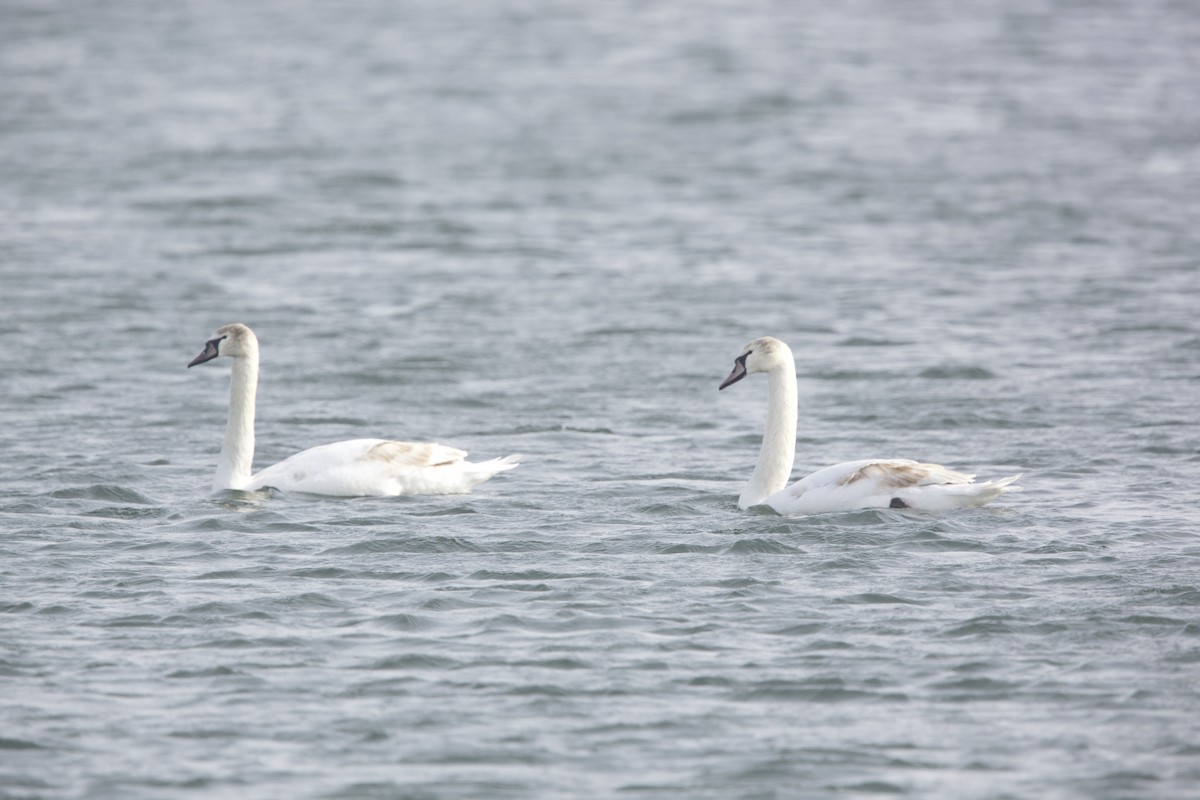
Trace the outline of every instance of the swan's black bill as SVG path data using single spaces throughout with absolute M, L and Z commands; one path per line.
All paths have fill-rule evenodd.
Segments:
M 744 358 L 735 361 L 735 366 L 727 378 L 719 385 L 719 391 L 739 381 L 747 375 L 746 368 L 744 362 Z
M 203 351 L 188 363 L 187 368 L 209 361 L 219 356 L 218 345 L 221 339 L 214 339 L 207 342 Z

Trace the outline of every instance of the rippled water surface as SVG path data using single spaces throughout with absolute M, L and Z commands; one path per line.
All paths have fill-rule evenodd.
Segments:
M 0 798 L 1189 798 L 1200 783 L 1200 427 L 1200 82 L 1200 12 L 1180 2 L 907 2 L 467 0 L 333 3 L 11 0 L 0 14 Z M 447 442 L 485 458 L 520 452 L 525 463 L 465 496 L 356 500 L 209 491 L 226 410 L 228 366 L 184 367 L 218 324 L 250 323 L 262 341 L 257 466 L 321 442 L 369 435 Z M 988 477 L 1023 471 L 1025 491 L 991 507 L 937 517 L 886 511 L 792 519 L 735 508 L 762 434 L 765 380 L 716 391 L 743 342 L 770 333 L 796 350 L 801 412 L 796 473 L 853 457 L 900 456 L 938 461 Z

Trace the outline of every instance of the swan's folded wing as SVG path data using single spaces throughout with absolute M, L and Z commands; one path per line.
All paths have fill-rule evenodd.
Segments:
M 879 477 L 888 476 L 897 481 L 904 475 L 912 475 L 912 468 L 922 466 L 917 462 L 905 459 L 864 459 L 835 464 L 819 469 L 792 483 L 782 491 L 798 495 L 820 489 L 837 490 L 852 487 L 858 489 L 868 485 L 873 485 Z
M 861 481 L 872 483 L 880 488 L 897 489 L 922 485 L 969 484 L 974 476 L 948 469 L 942 465 L 916 462 L 909 460 L 894 459 L 868 462 L 858 469 L 846 474 L 839 482 L 846 486 Z
M 393 465 L 413 468 L 445 466 L 459 462 L 466 458 L 467 452 L 459 449 L 435 443 L 413 443 L 385 440 L 381 440 L 366 450 L 361 457 L 367 460 L 380 460 Z
M 459 449 L 433 443 L 410 443 L 377 439 L 354 439 L 317 446 L 296 454 L 255 474 L 246 488 L 252 490 L 268 486 L 289 491 L 297 491 L 337 496 L 383 495 L 407 493 L 407 482 L 411 476 L 431 472 L 442 473 L 443 469 L 461 465 L 467 453 Z
M 875 507 L 889 507 L 897 492 L 921 486 L 955 484 L 969 484 L 974 476 L 950 470 L 940 465 L 922 463 L 906 459 L 868 459 L 837 464 L 818 470 L 788 486 L 764 502 L 782 513 L 802 514 L 835 511 L 847 511 Z

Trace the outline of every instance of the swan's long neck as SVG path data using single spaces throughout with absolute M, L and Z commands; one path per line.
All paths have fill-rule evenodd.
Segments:
M 797 418 L 797 384 L 794 366 L 789 363 L 768 371 L 768 410 L 763 442 L 754 472 L 739 498 L 739 507 L 744 508 L 757 504 L 786 486 L 792 471 L 795 453 Z
M 255 402 L 259 367 L 257 353 L 251 353 L 234 359 L 231 382 L 228 420 L 214 483 L 214 489 L 240 489 L 250 481 L 255 442 L 254 434 Z

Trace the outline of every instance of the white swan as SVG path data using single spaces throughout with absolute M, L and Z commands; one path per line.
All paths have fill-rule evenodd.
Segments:
M 909 508 L 932 511 L 984 505 L 1005 492 L 1020 489 L 1012 485 L 1020 474 L 982 483 L 973 483 L 974 477 L 942 466 L 903 459 L 870 459 L 847 462 L 825 467 L 787 486 L 794 460 L 797 419 L 797 385 L 794 357 L 789 347 L 777 338 L 763 337 L 748 343 L 735 360 L 734 368 L 718 389 L 723 389 L 754 372 L 768 373 L 768 415 L 762 446 L 754 472 L 739 498 L 739 508 L 765 504 L 783 515 L 802 515 L 876 508 Z
M 255 401 L 259 367 L 258 339 L 249 327 L 236 322 L 217 329 L 200 354 L 188 364 L 189 368 L 221 356 L 233 357 L 228 421 L 213 485 L 215 490 L 229 489 L 251 491 L 270 486 L 281 490 L 333 496 L 389 496 L 415 494 L 462 494 L 497 473 L 518 466 L 515 455 L 482 462 L 466 462 L 463 450 L 432 443 L 409 443 L 378 439 L 354 439 L 318 446 L 302 451 L 253 475 Z

